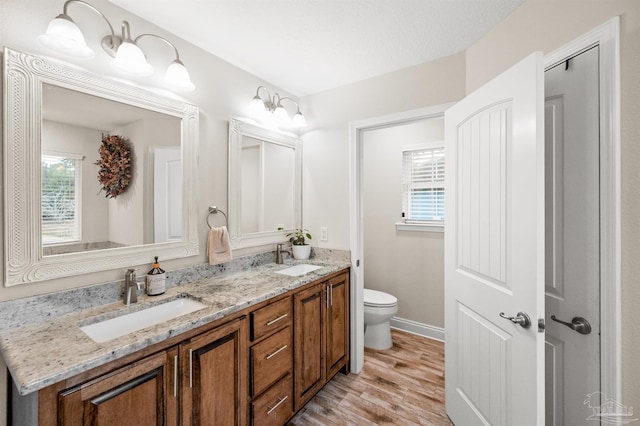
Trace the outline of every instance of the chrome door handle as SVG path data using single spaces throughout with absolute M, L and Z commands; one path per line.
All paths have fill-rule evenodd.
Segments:
M 554 321 L 564 325 L 581 334 L 586 335 L 590 334 L 592 330 L 589 322 L 585 319 L 581 317 L 574 317 L 570 323 L 557 319 L 554 314 L 550 317 Z
M 531 322 L 530 318 L 526 313 L 520 312 L 517 313 L 516 317 L 505 316 L 504 312 L 501 312 L 500 311 L 499 316 L 508 320 L 515 324 L 517 324 L 526 329 L 527 329 L 531 326 Z

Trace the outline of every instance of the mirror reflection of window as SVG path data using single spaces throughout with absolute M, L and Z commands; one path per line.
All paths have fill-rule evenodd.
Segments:
M 50 245 L 80 241 L 82 232 L 81 223 L 81 190 L 82 156 L 64 153 L 58 154 L 43 154 L 41 175 L 42 187 L 42 235 L 43 245 Z

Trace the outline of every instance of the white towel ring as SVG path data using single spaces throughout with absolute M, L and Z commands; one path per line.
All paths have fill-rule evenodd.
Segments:
M 214 228 L 213 227 L 209 221 L 210 218 L 212 214 L 221 213 L 225 218 L 225 223 L 228 228 L 228 218 L 225 212 L 219 209 L 215 206 L 210 206 L 208 210 L 208 214 L 206 220 L 206 222 L 210 229 Z

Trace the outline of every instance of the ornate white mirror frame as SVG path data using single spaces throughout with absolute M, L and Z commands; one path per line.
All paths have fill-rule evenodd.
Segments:
M 4 261 L 4 285 L 9 286 L 126 267 L 152 262 L 152 256 L 168 259 L 191 256 L 199 254 L 197 228 L 197 163 L 199 110 L 196 106 L 100 76 L 60 62 L 4 48 L 3 61 L 3 137 Z M 42 213 L 41 196 L 41 160 L 42 92 L 43 84 L 58 86 L 164 114 L 181 119 L 183 191 L 182 210 L 182 240 L 47 256 L 43 256 L 41 220 Z
M 302 143 L 298 137 L 272 130 L 237 119 L 232 119 L 229 124 L 229 172 L 228 181 L 229 225 L 230 243 L 233 248 L 239 248 L 254 247 L 271 244 L 282 243 L 288 241 L 286 234 L 290 233 L 294 228 L 300 228 L 302 221 Z M 294 171 L 293 194 L 293 210 L 294 223 L 292 227 L 281 230 L 274 230 L 248 233 L 242 231 L 242 207 L 241 203 L 242 189 L 242 156 L 242 147 L 244 138 L 251 138 L 281 146 L 293 149 L 294 153 Z

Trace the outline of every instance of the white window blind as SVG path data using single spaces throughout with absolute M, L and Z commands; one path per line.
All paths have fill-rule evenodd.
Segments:
M 406 223 L 419 223 L 440 222 L 444 221 L 444 209 L 445 195 L 444 191 L 445 161 L 444 157 L 445 153 L 443 146 L 432 147 L 403 151 L 403 218 Z
M 70 154 L 43 154 L 41 175 L 42 183 L 42 237 L 43 245 L 58 244 L 81 240 L 80 200 L 81 190 L 81 156 Z

